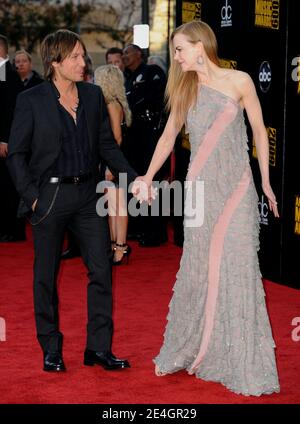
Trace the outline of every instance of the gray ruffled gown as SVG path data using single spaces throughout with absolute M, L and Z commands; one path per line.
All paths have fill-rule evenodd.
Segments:
M 257 254 L 259 246 L 258 200 L 249 163 L 246 128 L 242 109 L 236 101 L 215 89 L 202 85 L 195 106 L 188 111 L 187 124 L 191 146 L 191 158 L 187 178 L 189 182 L 204 181 L 204 225 L 193 227 L 187 226 L 187 218 L 185 222 L 183 252 L 172 299 L 169 306 L 168 322 L 164 336 L 164 342 L 159 354 L 154 360 L 161 372 L 172 373 L 184 369 L 202 379 L 221 383 L 234 392 L 245 395 L 269 394 L 280 390 L 274 352 L 274 343 L 265 303 L 265 295 L 262 283 Z

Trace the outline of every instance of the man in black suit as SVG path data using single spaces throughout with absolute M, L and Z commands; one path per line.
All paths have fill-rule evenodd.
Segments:
M 8 56 L 8 42 L 5 36 L 0 35 L 0 194 L 1 198 L 0 219 L 0 242 L 7 242 L 22 241 L 26 239 L 25 234 L 25 222 L 24 218 L 17 218 L 17 213 L 19 198 L 6 166 L 6 161 L 8 146 L 8 142 L 13 116 L 17 95 L 22 91 L 23 87 L 20 79 L 18 75 L 13 69 Z
M 38 339 L 44 353 L 44 371 L 65 371 L 62 353 L 62 334 L 59 330 L 58 301 L 56 282 L 59 266 L 63 237 L 67 228 L 75 234 L 80 246 L 83 259 L 88 269 L 89 282 L 87 292 L 88 308 L 87 341 L 84 357 L 84 365 L 98 364 L 109 370 L 126 368 L 130 366 L 127 360 L 117 358 L 112 354 L 111 347 L 113 326 L 112 317 L 111 269 L 112 257 L 107 219 L 98 215 L 96 211 L 96 186 L 100 160 L 104 159 L 115 174 L 126 171 L 129 183 L 137 176 L 124 157 L 113 137 L 103 96 L 100 88 L 95 85 L 83 82 L 86 50 L 82 41 L 78 35 L 68 30 L 60 30 L 47 36 L 40 47 L 45 71 L 45 82 L 21 94 L 18 98 L 9 144 L 8 164 L 12 177 L 21 196 L 20 213 L 31 215 L 35 252 L 34 275 L 34 304 Z

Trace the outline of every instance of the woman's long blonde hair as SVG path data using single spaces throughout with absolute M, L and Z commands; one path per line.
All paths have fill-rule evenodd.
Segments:
M 121 105 L 123 109 L 125 118 L 126 125 L 129 126 L 131 125 L 132 117 L 131 111 L 130 111 L 125 92 L 124 82 L 124 78 L 123 74 L 119 68 L 113 65 L 104 65 L 99 67 L 95 70 L 94 77 L 94 82 L 101 87 L 107 105 L 108 104 L 114 101 L 118 101 Z
M 185 23 L 174 30 L 171 35 L 169 44 L 170 50 L 170 67 L 166 91 L 167 109 L 174 113 L 176 123 L 180 128 L 185 121 L 189 107 L 196 102 L 198 79 L 196 71 L 183 72 L 179 64 L 174 59 L 174 55 L 175 53 L 173 43 L 174 36 L 177 34 L 183 34 L 187 36 L 190 43 L 195 44 L 200 41 L 202 42 L 207 56 L 211 61 L 217 65 L 219 65 L 219 59 L 217 53 L 217 41 L 214 33 L 208 24 L 199 20 Z

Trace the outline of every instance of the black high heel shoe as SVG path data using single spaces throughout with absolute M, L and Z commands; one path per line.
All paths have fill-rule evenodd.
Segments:
M 113 260 L 113 265 L 122 265 L 124 259 L 125 261 L 125 258 L 127 262 L 126 262 L 128 265 L 129 255 L 131 254 L 132 250 L 130 246 L 125 243 L 122 244 L 116 243 L 115 244 L 114 250 L 121 250 L 123 254 L 120 260 Z

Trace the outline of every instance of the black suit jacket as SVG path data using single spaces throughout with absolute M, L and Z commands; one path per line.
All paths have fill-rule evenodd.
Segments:
M 50 82 L 47 81 L 31 89 L 25 91 L 18 96 L 9 142 L 7 162 L 12 178 L 20 195 L 21 199 L 19 210 L 19 216 L 23 215 L 30 211 L 33 203 L 38 197 L 43 185 L 47 182 L 52 174 L 52 168 L 60 152 L 61 146 L 61 124 L 54 91 Z M 101 90 L 98 86 L 80 81 L 77 85 L 80 97 L 84 106 L 87 121 L 88 135 L 93 163 L 93 172 L 96 183 L 99 172 L 99 165 L 102 159 L 106 161 L 110 169 L 116 174 L 120 172 L 127 173 L 129 183 L 133 181 L 137 175 L 127 162 L 115 140 L 112 132 L 105 102 Z
M 8 61 L 2 65 L 5 69 L 4 73 L 5 75 L 5 81 L 0 81 L 0 141 L 3 142 L 8 143 L 9 136 L 16 102 L 17 95 L 23 90 L 23 86 L 18 74 L 13 68 L 10 62 Z
M 35 87 L 35 86 L 40 84 L 44 82 L 44 80 L 37 72 L 33 70 L 32 72 L 33 74 L 32 76 L 25 87 L 23 88 L 26 90 Z

